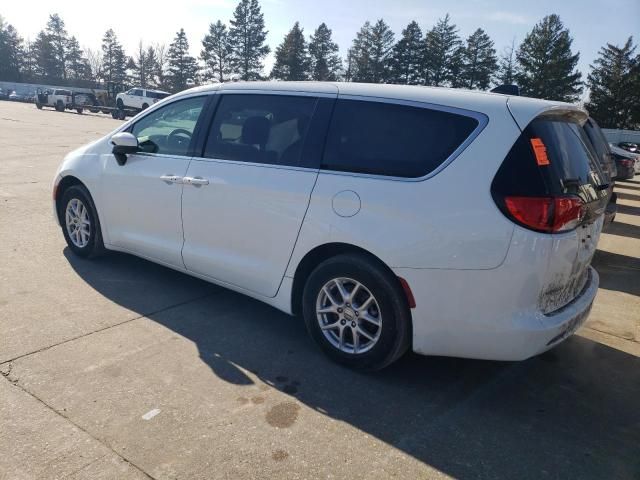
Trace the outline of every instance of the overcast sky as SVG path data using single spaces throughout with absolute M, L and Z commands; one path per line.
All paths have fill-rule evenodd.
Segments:
M 580 68 L 585 76 L 600 47 L 607 42 L 621 44 L 632 34 L 636 44 L 640 39 L 640 0 L 513 0 L 509 1 L 479 0 L 260 0 L 269 34 L 267 40 L 273 51 L 296 20 L 299 21 L 307 36 L 323 21 L 333 30 L 334 39 L 339 45 L 344 56 L 358 30 L 366 20 L 385 19 L 399 38 L 402 29 L 412 20 L 416 20 L 424 30 L 431 28 L 437 19 L 449 13 L 464 38 L 480 27 L 485 29 L 495 42 L 499 54 L 514 38 L 517 45 L 538 20 L 549 13 L 558 13 L 574 38 L 573 49 L 581 53 Z M 32 0 L 23 4 L 6 0 L 0 12 L 7 22 L 13 24 L 25 39 L 33 39 L 44 26 L 50 13 L 57 13 L 64 19 L 69 35 L 75 35 L 84 48 L 99 48 L 103 34 L 109 28 L 113 28 L 128 54 L 132 55 L 140 40 L 145 44 L 170 43 L 181 26 L 185 29 L 194 57 L 199 54 L 202 39 L 210 23 L 219 19 L 228 24 L 238 0 L 181 0 L 174 2 L 135 0 L 81 1 L 59 0 L 53 1 Z M 266 62 L 268 71 L 273 62 L 273 52 Z

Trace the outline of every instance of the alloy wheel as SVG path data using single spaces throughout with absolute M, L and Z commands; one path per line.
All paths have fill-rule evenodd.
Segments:
M 87 246 L 89 242 L 91 233 L 91 226 L 88 209 L 79 198 L 72 198 L 67 205 L 65 213 L 65 224 L 68 235 L 74 245 L 79 248 L 83 248 Z
M 343 352 L 351 354 L 362 354 L 372 349 L 379 340 L 382 330 L 382 315 L 377 300 L 369 290 L 361 283 L 353 279 L 340 277 L 330 280 L 322 288 L 317 296 L 316 307 L 316 317 L 321 330 L 326 339 L 335 347 Z

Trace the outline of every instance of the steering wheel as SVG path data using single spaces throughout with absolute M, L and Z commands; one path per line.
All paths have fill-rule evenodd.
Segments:
M 187 148 L 190 142 L 192 137 L 192 133 L 185 129 L 179 128 L 170 132 L 167 138 L 167 145 L 174 145 L 179 148 Z M 188 138 L 184 138 L 185 135 Z

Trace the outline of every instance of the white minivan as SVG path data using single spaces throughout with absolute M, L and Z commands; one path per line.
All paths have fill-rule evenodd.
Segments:
M 198 87 L 170 97 L 144 111 L 108 135 L 67 155 L 56 174 L 53 189 L 55 211 L 70 250 L 88 258 L 109 249 L 130 253 L 259 299 L 285 312 L 302 316 L 312 337 L 331 358 L 354 368 L 380 369 L 397 359 L 410 348 L 421 354 L 502 360 L 522 360 L 551 348 L 570 336 L 587 318 L 598 286 L 598 275 L 590 265 L 601 230 L 609 190 L 582 126 L 588 114 L 574 105 L 503 95 L 440 88 L 344 83 L 253 82 Z

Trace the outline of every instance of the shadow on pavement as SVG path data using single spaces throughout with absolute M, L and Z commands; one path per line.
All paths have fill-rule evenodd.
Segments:
M 640 207 L 623 204 L 618 204 L 617 207 L 617 213 L 621 214 L 636 215 L 640 215 Z
M 616 187 L 628 190 L 640 190 L 640 186 L 636 186 L 622 183 L 620 183 L 616 181 Z
M 576 336 L 542 356 L 520 363 L 500 363 L 407 355 L 391 367 L 373 375 L 349 371 L 325 359 L 308 337 L 303 322 L 254 300 L 145 261 L 118 253 L 93 261 L 78 259 L 66 248 L 65 254 L 78 275 L 105 297 L 156 322 L 195 342 L 201 358 L 220 379 L 239 385 L 254 383 L 242 368 L 326 416 L 348 424 L 457 479 L 492 478 L 640 478 L 640 358 Z M 211 294 L 182 307 L 156 312 L 145 311 L 143 296 L 186 284 Z M 604 265 L 617 264 L 628 259 L 603 257 Z M 601 272 L 605 286 L 611 274 L 620 274 L 615 270 Z M 637 288 L 626 288 L 638 294 Z
M 633 295 L 640 296 L 640 258 L 623 255 L 601 250 L 597 250 L 593 258 L 592 263 L 600 275 L 600 288 L 625 292 Z
M 640 239 L 640 226 L 635 225 L 621 222 L 615 220 L 608 225 L 603 231 L 605 233 L 619 236 L 623 236 L 631 238 Z
M 636 194 L 632 194 L 623 192 L 616 192 L 618 199 L 634 201 L 640 201 L 640 195 Z

